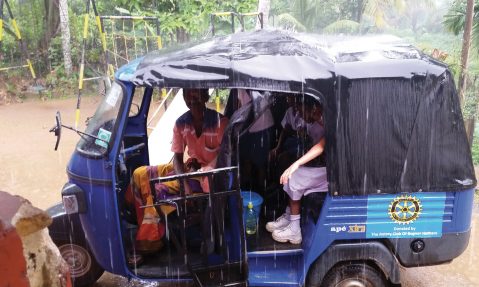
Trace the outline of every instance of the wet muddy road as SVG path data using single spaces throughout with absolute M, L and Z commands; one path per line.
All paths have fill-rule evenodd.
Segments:
M 59 150 L 54 152 L 55 137 L 47 131 L 55 124 L 55 114 L 57 110 L 61 111 L 63 123 L 67 125 L 74 125 L 75 99 L 45 101 L 29 101 L 24 103 L 5 106 L 0 106 L 0 190 L 23 196 L 32 202 L 35 206 L 45 209 L 60 201 L 60 191 L 66 180 L 65 169 L 71 154 L 79 137 L 73 132 L 63 129 Z M 402 271 L 403 286 L 412 287 L 441 286 L 479 286 L 479 209 L 476 205 L 470 244 L 466 252 L 450 264 L 439 266 L 414 268 Z M 157 286 L 155 284 L 140 282 L 129 282 L 124 278 L 106 273 L 94 286 L 98 287 L 129 286 Z M 93 113 L 99 99 L 94 97 L 83 97 L 82 102 L 82 121 Z

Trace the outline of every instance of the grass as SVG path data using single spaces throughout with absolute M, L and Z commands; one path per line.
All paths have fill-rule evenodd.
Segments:
M 479 164 L 479 125 L 476 124 L 474 132 L 473 143 L 471 148 L 472 158 L 474 166 L 478 166 Z M 474 199 L 475 203 L 478 203 L 479 205 L 479 189 L 476 188 Z
M 474 132 L 473 143 L 471 149 L 473 162 L 474 166 L 475 166 L 479 165 L 479 125 L 476 124 L 476 126 Z

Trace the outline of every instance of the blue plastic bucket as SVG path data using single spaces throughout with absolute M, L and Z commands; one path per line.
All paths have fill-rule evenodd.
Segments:
M 243 219 L 245 223 L 246 221 L 246 214 L 248 209 L 247 206 L 250 201 L 252 202 L 254 211 L 255 211 L 256 215 L 256 219 L 258 220 L 260 215 L 261 210 L 261 206 L 263 202 L 263 198 L 257 193 L 252 191 L 241 191 L 241 194 L 243 202 Z

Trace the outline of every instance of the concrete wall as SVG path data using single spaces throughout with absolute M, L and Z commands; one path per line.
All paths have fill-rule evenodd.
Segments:
M 46 212 L 32 206 L 30 202 L 18 196 L 13 196 L 5 192 L 0 191 L 0 287 L 13 286 L 17 287 L 29 286 L 34 287 L 47 286 L 58 287 L 71 286 L 68 273 L 68 267 L 61 257 L 59 251 L 50 238 L 46 227 L 51 223 L 51 219 Z

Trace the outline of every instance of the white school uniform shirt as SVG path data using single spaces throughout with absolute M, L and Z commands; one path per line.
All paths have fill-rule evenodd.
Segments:
M 287 184 L 283 186 L 284 191 L 287 193 L 292 200 L 300 200 L 304 196 L 316 192 L 327 192 L 328 190 L 327 172 L 326 167 L 314 167 L 300 166 L 291 176 Z M 318 143 L 324 135 L 325 131 L 323 126 L 319 122 L 315 122 L 307 125 L 307 134 L 311 137 L 314 144 Z
M 272 114 L 270 109 L 268 107 L 263 113 L 254 123 L 249 129 L 249 132 L 253 133 L 265 130 L 273 126 L 274 122 Z M 240 102 L 241 106 L 245 105 L 251 101 L 251 99 L 247 93 L 246 90 L 242 89 L 238 89 L 238 99 Z
M 296 131 L 304 127 L 305 126 L 305 122 L 304 121 L 301 117 L 297 111 L 295 114 L 293 107 L 289 107 L 286 112 L 281 122 L 282 127 L 285 128 L 288 123 L 291 126 L 294 131 Z

